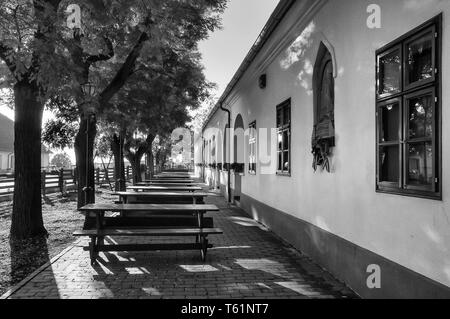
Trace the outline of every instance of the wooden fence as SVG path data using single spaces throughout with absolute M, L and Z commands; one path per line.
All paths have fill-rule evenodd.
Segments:
M 110 187 L 114 186 L 115 180 L 114 172 L 114 168 L 103 169 L 97 168 L 95 171 L 95 183 L 100 186 L 110 186 Z M 132 179 L 132 169 L 129 165 L 128 167 L 124 168 L 125 178 L 128 181 Z
M 54 193 L 65 193 L 72 190 L 76 190 L 76 181 L 73 169 L 65 169 L 60 171 L 44 172 L 46 171 L 41 172 L 41 187 L 43 195 Z M 0 174 L 0 202 L 12 200 L 14 192 L 14 174 Z
M 14 184 L 14 175 L 12 174 L 1 174 L 0 177 L 0 202 L 12 199 Z
M 59 193 L 65 194 L 66 193 L 77 189 L 76 171 L 73 169 L 61 169 L 63 170 L 47 172 L 45 171 L 41 172 L 41 187 L 43 195 Z M 10 201 L 13 199 L 14 189 L 14 173 L 9 173 L 7 174 L 0 174 L 0 202 Z M 97 168 L 95 171 L 95 181 L 97 186 L 103 186 L 114 187 L 115 180 L 114 175 L 114 168 L 104 169 Z M 132 170 L 130 166 L 124 168 L 126 181 L 132 179 Z

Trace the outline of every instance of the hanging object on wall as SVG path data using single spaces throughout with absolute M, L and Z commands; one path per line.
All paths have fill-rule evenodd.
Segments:
M 326 143 L 317 143 L 317 144 L 313 146 L 313 152 L 312 150 L 313 158 L 313 167 L 315 173 L 320 165 L 325 170 L 330 173 L 330 165 L 329 158 L 331 155 L 330 147 L 331 148 L 330 144 Z
M 333 63 L 331 55 L 325 45 L 322 42 L 318 55 L 314 71 L 314 127 L 312 137 L 313 168 L 315 172 L 318 166 L 322 166 L 324 170 L 330 171 L 329 159 L 331 156 L 331 148 L 335 146 L 335 134 L 334 111 L 334 86 Z
M 265 89 L 267 85 L 267 76 L 266 74 L 262 74 L 259 78 L 259 86 L 261 89 Z

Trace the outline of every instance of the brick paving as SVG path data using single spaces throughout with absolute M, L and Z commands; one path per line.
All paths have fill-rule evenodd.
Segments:
M 242 210 L 234 206 L 229 206 L 222 197 L 212 193 L 207 202 L 219 206 L 220 212 L 213 215 L 215 226 L 222 228 L 225 234 L 210 237 L 210 241 L 214 244 L 214 248 L 210 249 L 205 263 L 201 262 L 200 253 L 196 251 L 178 251 L 101 253 L 98 265 L 91 267 L 88 254 L 82 248 L 86 243 L 85 239 L 79 240 L 60 257 L 8 297 L 12 299 L 48 298 L 81 299 L 116 298 L 162 299 L 247 298 L 255 299 L 320 298 L 357 298 L 353 292 L 311 261 L 280 240 L 261 225 L 248 218 Z M 150 239 L 137 238 L 132 241 L 144 242 Z M 122 239 L 121 244 L 132 240 Z M 163 238 L 166 242 L 171 239 Z

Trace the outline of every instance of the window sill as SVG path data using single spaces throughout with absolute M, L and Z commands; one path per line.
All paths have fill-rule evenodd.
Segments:
M 396 190 L 383 188 L 379 188 L 375 190 L 377 193 L 382 194 L 395 195 L 399 196 L 408 197 L 418 198 L 431 200 L 442 201 L 442 194 L 440 193 L 436 193 L 423 191 L 403 190 L 398 189 Z
M 278 173 L 276 173 L 277 176 L 286 177 L 291 177 L 291 173 L 276 172 Z

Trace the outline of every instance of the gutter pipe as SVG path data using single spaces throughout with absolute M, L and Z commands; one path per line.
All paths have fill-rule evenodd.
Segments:
M 231 195 L 231 167 L 228 167 L 228 181 L 227 179 L 228 202 L 230 203 L 232 202 Z M 223 107 L 223 103 L 220 103 L 220 109 L 228 114 L 228 123 L 227 128 L 228 126 L 228 132 L 231 132 L 230 127 L 231 129 L 231 112 L 230 110 Z M 227 155 L 230 155 L 231 149 L 230 150 L 231 144 L 231 136 L 229 136 L 228 138 L 228 142 L 229 154 Z M 224 134 L 227 134 L 226 129 L 225 130 Z

